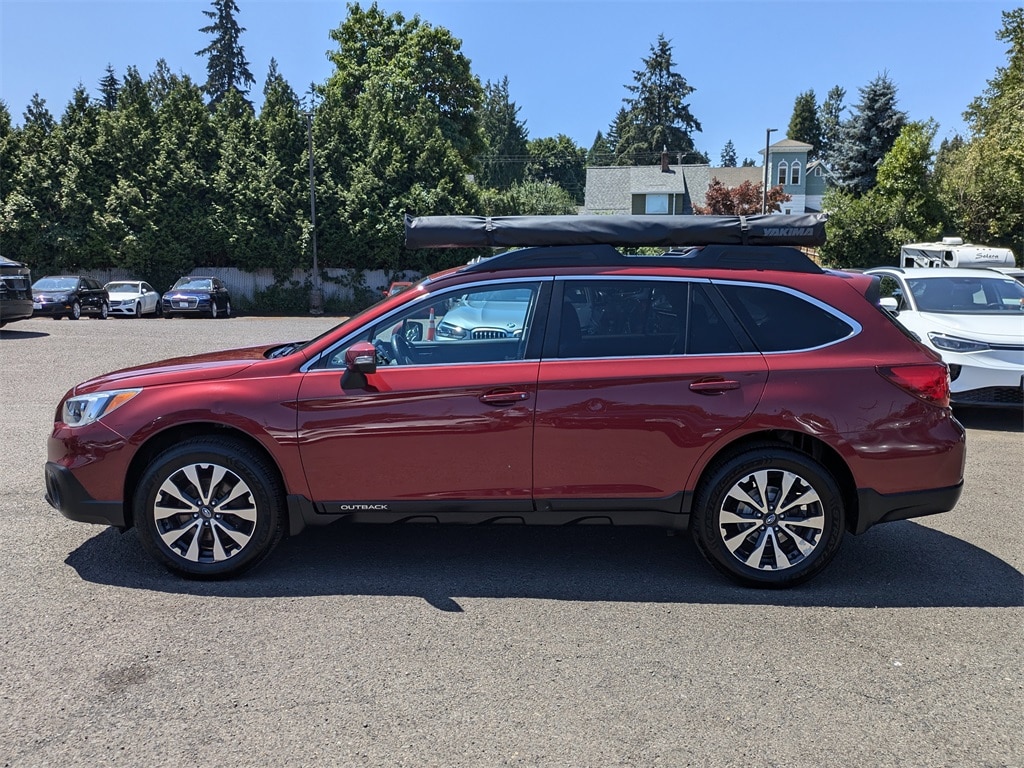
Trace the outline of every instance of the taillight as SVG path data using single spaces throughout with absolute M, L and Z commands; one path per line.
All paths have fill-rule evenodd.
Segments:
M 950 403 L 950 379 L 948 369 L 944 363 L 926 363 L 889 366 L 875 366 L 878 373 L 904 390 L 928 402 L 947 408 Z

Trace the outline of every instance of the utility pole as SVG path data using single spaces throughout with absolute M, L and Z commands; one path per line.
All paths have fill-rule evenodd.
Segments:
M 769 128 L 766 131 L 766 138 L 764 158 L 764 180 L 762 194 L 762 199 L 761 214 L 767 214 L 767 204 L 769 177 L 769 155 L 770 137 L 772 133 L 779 129 Z

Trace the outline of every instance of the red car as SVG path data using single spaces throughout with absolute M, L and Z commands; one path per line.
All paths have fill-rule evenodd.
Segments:
M 962 492 L 966 434 L 949 407 L 949 377 L 945 365 L 880 309 L 876 277 L 822 270 L 794 246 L 821 243 L 824 221 L 821 216 L 707 217 L 428 217 L 407 221 L 407 247 L 529 245 L 440 274 L 383 301 L 311 341 L 211 353 L 107 374 L 74 387 L 60 402 L 44 468 L 48 501 L 71 520 L 137 529 L 144 548 L 174 572 L 198 579 L 236 574 L 265 559 L 281 536 L 335 521 L 643 525 L 689 530 L 700 551 L 716 568 L 744 584 L 777 587 L 800 583 L 821 571 L 835 555 L 845 534 L 860 534 L 876 524 L 951 510 Z M 624 256 L 611 244 L 686 246 L 659 256 Z M 456 336 L 435 337 L 445 317 L 476 318 Z M 510 298 L 498 314 L 479 311 L 489 300 Z

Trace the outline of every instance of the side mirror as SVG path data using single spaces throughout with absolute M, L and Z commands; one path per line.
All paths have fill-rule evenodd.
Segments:
M 879 303 L 882 308 L 888 312 L 895 315 L 898 314 L 898 302 L 896 298 L 892 297 L 884 297 L 880 299 Z
M 341 379 L 341 389 L 364 388 L 368 385 L 366 376 L 376 373 L 376 349 L 372 343 L 364 341 L 354 344 L 345 351 L 345 358 L 346 370 Z

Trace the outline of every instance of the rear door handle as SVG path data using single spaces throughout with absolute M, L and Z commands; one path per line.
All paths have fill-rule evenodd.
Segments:
M 499 390 L 482 394 L 479 398 L 482 403 L 493 405 L 510 404 L 523 401 L 529 399 L 529 392 L 520 390 Z
M 738 381 L 718 378 L 719 379 L 710 379 L 692 382 L 689 386 L 690 390 L 702 394 L 713 395 L 722 393 L 728 390 L 733 390 L 738 389 L 740 385 Z

